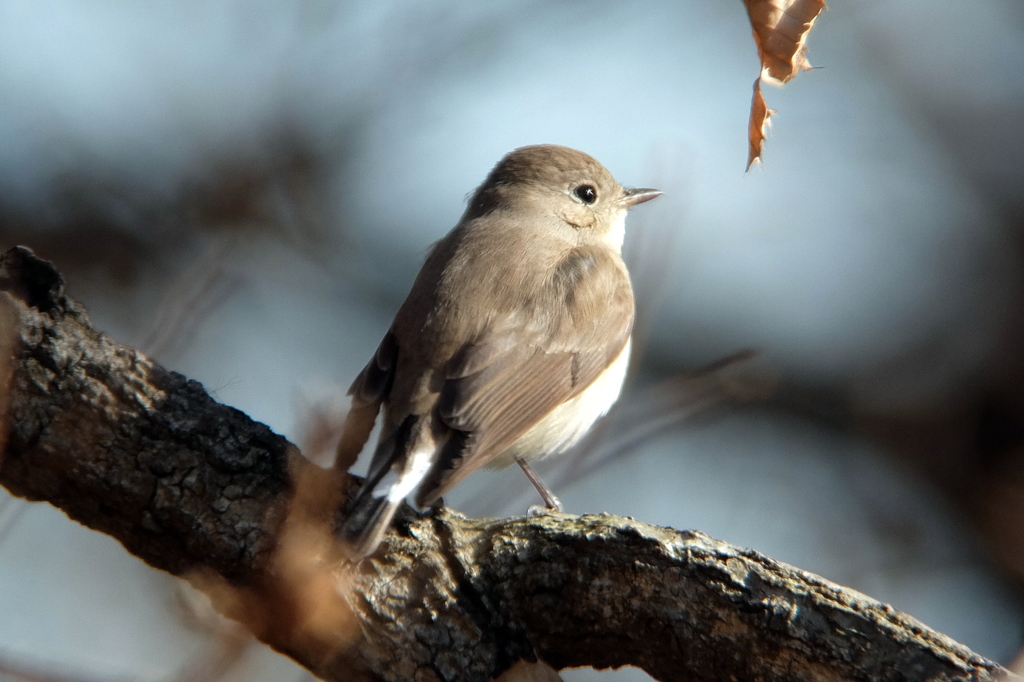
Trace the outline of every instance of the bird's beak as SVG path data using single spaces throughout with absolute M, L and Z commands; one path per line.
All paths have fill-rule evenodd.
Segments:
M 656 198 L 664 193 L 659 190 L 648 188 L 627 188 L 621 201 L 622 205 L 627 208 Z

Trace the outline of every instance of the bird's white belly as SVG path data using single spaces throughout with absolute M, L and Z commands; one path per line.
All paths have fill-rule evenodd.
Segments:
M 518 458 L 534 460 L 560 453 L 577 443 L 600 417 L 607 413 L 620 395 L 629 363 L 631 338 L 616 358 L 583 392 L 557 407 L 521 437 L 511 446 L 488 464 L 487 468 L 501 468 L 511 465 Z

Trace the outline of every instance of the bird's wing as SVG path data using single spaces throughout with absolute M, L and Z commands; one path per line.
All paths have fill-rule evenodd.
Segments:
M 516 309 L 497 317 L 473 342 L 463 347 L 448 365 L 436 412 L 441 421 L 455 431 L 440 459 L 418 491 L 417 501 L 422 507 L 430 504 L 463 478 L 498 456 L 555 408 L 583 391 L 619 356 L 629 338 L 633 320 L 633 297 L 628 277 L 615 256 L 597 249 L 574 250 L 562 261 L 545 283 Z
M 351 407 L 344 424 L 342 437 L 339 443 L 335 465 L 338 470 L 347 471 L 354 464 L 370 435 L 382 403 L 388 395 L 392 387 L 397 360 L 397 344 L 393 334 L 389 331 L 385 336 L 372 359 L 355 379 L 349 390 L 352 400 Z

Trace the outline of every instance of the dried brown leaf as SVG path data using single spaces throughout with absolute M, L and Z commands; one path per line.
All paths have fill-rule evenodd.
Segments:
M 750 21 L 761 64 L 761 73 L 755 84 L 749 124 L 749 145 L 747 169 L 760 158 L 766 125 L 773 110 L 768 109 L 760 90 L 760 83 L 762 79 L 773 84 L 780 85 L 790 81 L 798 72 L 812 68 L 806 56 L 806 40 L 817 17 L 826 6 L 824 0 L 744 0 Z
M 340 506 L 338 496 L 344 487 L 337 477 L 303 461 L 294 461 L 292 477 L 295 482 L 295 490 L 273 560 L 272 577 L 253 587 L 236 587 L 211 571 L 196 571 L 186 576 L 187 580 L 206 595 L 219 613 L 243 624 L 259 639 L 269 642 L 283 637 L 326 661 L 338 653 L 338 647 L 356 643 L 359 636 L 358 623 L 348 603 L 351 581 L 346 571 L 338 568 L 343 565 L 339 544 L 334 536 L 330 511 Z
M 761 80 L 759 76 L 754 82 L 750 116 L 748 126 L 748 156 L 747 171 L 761 157 L 763 143 L 765 139 L 770 117 L 775 111 L 768 109 L 760 87 Z
M 744 0 L 751 23 L 762 66 L 762 77 L 778 83 L 788 82 L 800 71 L 812 68 L 806 57 L 806 39 L 818 15 L 825 6 L 824 0 Z

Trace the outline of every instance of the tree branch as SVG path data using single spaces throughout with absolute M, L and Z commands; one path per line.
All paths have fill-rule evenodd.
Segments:
M 353 567 L 344 561 L 333 538 L 343 500 L 354 490 L 355 480 L 312 466 L 286 440 L 237 410 L 215 403 L 199 385 L 94 331 L 83 308 L 66 296 L 59 272 L 26 249 L 14 248 L 0 259 L 0 293 L 4 304 L 2 350 L 13 359 L 0 376 L 8 388 L 0 405 L 8 431 L 0 460 L 0 482 L 16 495 L 50 502 L 84 525 L 109 534 L 150 565 L 186 578 L 204 589 L 222 611 L 246 624 L 257 636 L 327 680 L 491 680 L 519 659 L 539 657 L 555 667 L 636 665 L 662 680 L 995 680 L 1007 671 L 890 607 L 754 552 L 726 545 L 696 531 L 678 532 L 608 515 L 472 520 L 444 508 L 420 516 L 405 508 L 378 555 Z

